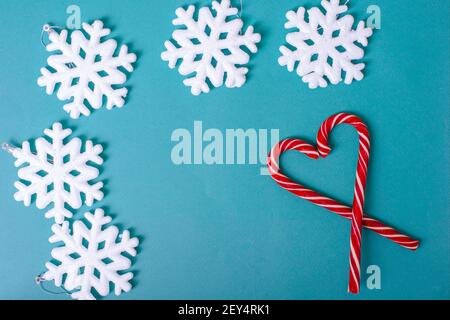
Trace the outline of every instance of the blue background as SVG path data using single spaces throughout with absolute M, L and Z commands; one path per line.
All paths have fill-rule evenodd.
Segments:
M 106 182 L 106 198 L 94 207 L 105 207 L 120 227 L 129 228 L 143 240 L 133 269 L 136 273 L 134 290 L 120 297 L 130 299 L 384 299 L 449 298 L 449 143 L 449 1 L 350 1 L 350 12 L 358 19 L 365 19 L 367 5 L 375 4 L 381 7 L 381 30 L 375 31 L 366 53 L 365 79 L 348 86 L 342 84 L 312 91 L 297 76 L 278 65 L 279 46 L 284 43 L 285 12 L 300 5 L 313 6 L 320 1 L 244 1 L 244 20 L 263 35 L 259 52 L 252 57 L 248 82 L 240 89 L 219 88 L 195 98 L 182 83 L 182 77 L 160 59 L 164 41 L 170 38 L 175 9 L 191 1 L 134 1 L 0 1 L 0 141 L 16 143 L 41 136 L 43 130 L 58 120 L 74 130 L 74 136 L 88 137 L 104 146 L 106 159 L 100 179 Z M 373 143 L 367 192 L 366 212 L 422 240 L 418 252 L 410 252 L 371 232 L 363 233 L 362 292 L 357 297 L 347 294 L 349 237 L 350 223 L 341 218 L 294 196 L 277 186 L 269 176 L 259 176 L 260 166 L 175 166 L 171 161 L 171 132 L 179 127 L 192 130 L 194 120 L 202 120 L 204 128 L 279 128 L 282 138 L 296 136 L 313 141 L 320 124 L 329 116 L 340 111 L 356 113 L 365 119 L 371 130 Z M 80 5 L 83 22 L 101 18 L 114 30 L 112 34 L 139 56 L 137 67 L 126 85 L 131 88 L 127 105 L 122 109 L 96 111 L 91 117 L 73 121 L 62 109 L 63 103 L 36 85 L 40 67 L 46 65 L 47 54 L 40 41 L 41 27 L 45 22 L 63 26 L 67 18 L 66 7 L 71 4 Z M 61 299 L 65 296 L 47 296 L 32 280 L 43 270 L 52 246 L 47 242 L 52 222 L 33 206 L 28 209 L 13 199 L 16 172 L 11 155 L 1 152 L 0 160 L 0 298 Z M 292 152 L 283 158 L 283 164 L 290 175 L 335 198 L 351 203 L 357 152 L 357 136 L 353 129 L 344 126 L 334 130 L 332 140 L 334 150 L 328 159 L 314 162 Z M 380 265 L 382 274 L 382 289 L 370 291 L 365 286 L 367 265 Z M 81 218 L 85 206 L 75 217 Z

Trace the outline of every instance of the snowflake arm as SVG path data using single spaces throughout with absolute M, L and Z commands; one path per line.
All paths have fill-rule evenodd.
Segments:
M 109 292 L 109 284 L 114 283 L 114 293 L 118 295 L 131 290 L 132 286 L 130 282 L 133 277 L 133 272 L 121 273 L 131 267 L 131 260 L 122 254 L 126 253 L 131 256 L 136 256 L 136 248 L 140 241 L 136 238 L 131 238 L 128 229 L 120 235 L 117 226 L 104 227 L 111 222 L 111 218 L 105 215 L 103 209 L 97 209 L 94 214 L 87 212 L 84 217 L 90 224 L 90 229 L 81 221 L 76 221 L 73 226 L 73 230 L 71 234 L 67 220 L 61 225 L 56 224 L 52 226 L 53 236 L 49 239 L 50 243 L 62 243 L 63 246 L 52 249 L 52 257 L 60 263 L 56 264 L 50 262 L 46 263 L 47 272 L 42 276 L 46 280 L 54 280 L 57 287 L 61 286 L 70 291 L 74 291 L 71 295 L 73 299 L 84 300 L 95 300 L 92 289 L 102 296 L 107 296 Z M 64 282 L 64 275 L 67 276 Z
M 180 7 L 176 11 L 177 18 L 172 21 L 175 26 L 182 26 L 186 28 L 175 30 L 172 35 L 173 41 L 165 41 L 166 50 L 161 55 L 162 60 L 167 61 L 170 68 L 175 68 L 179 60 L 182 60 L 178 70 L 181 75 L 191 76 L 184 80 L 185 85 L 191 87 L 192 94 L 209 93 L 208 80 L 215 87 L 220 87 L 225 83 L 227 88 L 241 87 L 246 81 L 246 76 L 248 69 L 242 66 L 249 62 L 250 57 L 241 47 L 247 48 L 252 53 L 257 53 L 256 45 L 261 39 L 260 35 L 255 33 L 252 26 L 248 27 L 244 34 L 240 34 L 243 24 L 241 19 L 226 20 L 230 17 L 235 17 L 238 10 L 231 6 L 230 0 L 222 0 L 221 2 L 213 1 L 211 9 L 216 12 L 215 16 L 208 7 L 204 7 L 199 10 L 198 21 L 194 21 L 195 6 L 191 5 L 186 9 Z
M 102 145 L 94 145 L 92 141 L 87 141 L 82 152 L 82 141 L 77 137 L 64 144 L 64 140 L 73 132 L 69 129 L 64 129 L 60 123 L 55 123 L 52 128 L 44 131 L 46 136 L 51 139 L 51 143 L 44 138 L 38 138 L 35 142 L 36 153 L 32 152 L 30 142 L 25 141 L 20 148 L 14 148 L 12 154 L 16 159 L 15 166 L 19 168 L 18 173 L 19 180 L 15 184 L 17 191 L 14 196 L 17 201 L 23 202 L 25 206 L 30 206 L 34 195 L 36 195 L 36 206 L 40 209 L 46 209 L 51 203 L 53 207 L 45 213 L 46 218 L 54 218 L 56 223 L 61 224 L 67 218 L 72 218 L 72 213 L 66 206 L 76 209 L 80 208 L 82 204 L 81 195 L 85 195 L 85 204 L 91 206 L 95 200 L 103 200 L 102 181 L 92 184 L 88 183 L 99 176 L 99 170 L 88 163 L 91 162 L 100 166 L 103 162 L 100 156 L 103 150 Z
M 301 6 L 297 11 L 289 11 L 286 15 L 287 21 L 285 29 L 298 29 L 287 34 L 286 41 L 289 46 L 280 46 L 281 55 L 278 61 L 281 66 L 286 66 L 291 73 L 294 69 L 306 84 L 312 89 L 319 87 L 326 87 L 328 84 L 326 79 L 333 84 L 337 84 L 342 81 L 342 72 L 345 72 L 345 84 L 351 84 L 353 80 L 363 80 L 364 63 L 354 63 L 354 61 L 364 58 L 364 50 L 355 44 L 356 42 L 365 47 L 369 44 L 367 39 L 372 35 L 372 28 L 365 28 L 363 20 L 359 22 L 356 29 L 352 29 L 355 20 L 350 14 L 339 18 L 339 15 L 347 11 L 347 5 L 340 5 L 339 0 L 324 0 L 320 3 L 327 13 L 325 14 L 317 7 L 307 10 Z
M 102 38 L 110 34 L 110 29 L 104 28 L 102 22 L 98 20 L 91 25 L 83 22 L 83 28 L 88 37 L 80 30 L 72 31 L 70 44 L 67 30 L 63 30 L 59 33 L 54 30 L 50 30 L 49 37 L 50 42 L 46 48 L 48 52 L 57 52 L 50 56 L 47 61 L 50 68 L 41 68 L 41 76 L 38 80 L 38 85 L 46 88 L 46 92 L 50 95 L 55 91 L 56 85 L 61 84 L 56 94 L 59 100 L 72 100 L 64 106 L 64 110 L 69 113 L 72 118 L 77 119 L 80 115 L 89 116 L 91 112 L 89 106 L 93 109 L 100 109 L 103 104 L 103 97 L 106 97 L 106 107 L 109 111 L 114 107 L 120 107 L 124 105 L 128 90 L 122 87 L 114 88 L 126 83 L 126 74 L 118 68 L 122 67 L 131 73 L 134 69 L 132 65 L 137 59 L 135 54 L 128 52 L 128 47 L 124 45 L 120 48 L 119 54 L 114 56 L 118 42 L 111 38 L 101 43 Z

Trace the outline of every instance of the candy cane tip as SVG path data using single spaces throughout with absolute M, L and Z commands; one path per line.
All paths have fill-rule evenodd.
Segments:
M 359 294 L 359 288 L 348 288 L 348 292 L 352 294 Z
M 417 240 L 413 241 L 409 241 L 412 243 L 399 243 L 399 244 L 408 249 L 412 251 L 416 251 L 419 247 L 420 246 L 420 242 Z

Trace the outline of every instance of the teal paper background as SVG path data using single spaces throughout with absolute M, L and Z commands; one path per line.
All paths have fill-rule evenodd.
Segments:
M 100 179 L 106 182 L 106 197 L 97 207 L 103 207 L 114 216 L 113 222 L 141 237 L 141 250 L 134 266 L 136 288 L 120 298 L 131 299 L 433 299 L 450 298 L 449 215 L 449 1 L 350 1 L 350 12 L 358 19 L 365 19 L 367 5 L 380 5 L 382 15 L 381 30 L 375 31 L 366 54 L 365 79 L 350 86 L 340 85 L 312 91 L 297 76 L 278 65 L 279 46 L 284 43 L 285 12 L 300 5 L 315 6 L 320 1 L 280 1 L 244 0 L 244 20 L 263 35 L 259 52 L 251 59 L 248 83 L 240 89 L 219 88 L 195 98 L 182 83 L 182 77 L 160 59 L 164 41 L 171 36 L 175 8 L 191 2 L 178 0 L 92 1 L 0 1 L 0 141 L 16 143 L 41 136 L 43 130 L 58 120 L 74 130 L 74 136 L 93 138 L 104 146 L 106 160 Z M 260 166 L 175 166 L 171 161 L 171 132 L 179 127 L 192 130 L 194 120 L 202 120 L 204 128 L 279 128 L 282 138 L 294 136 L 313 141 L 320 125 L 328 116 L 341 111 L 351 112 L 361 116 L 370 127 L 373 141 L 365 212 L 420 239 L 423 243 L 417 252 L 410 252 L 371 232 L 363 233 L 362 292 L 357 297 L 347 294 L 349 236 L 350 224 L 341 218 L 294 196 L 277 186 L 269 176 L 259 176 Z M 41 27 L 45 22 L 63 26 L 67 18 L 66 7 L 71 4 L 80 5 L 83 22 L 101 18 L 114 30 L 112 34 L 139 56 L 137 67 L 126 85 L 131 88 L 127 105 L 122 109 L 96 111 L 91 117 L 73 121 L 62 109 L 63 103 L 35 84 L 41 67 L 46 65 L 47 54 L 40 41 Z M 66 297 L 46 295 L 33 281 L 50 257 L 50 222 L 34 206 L 27 208 L 13 199 L 16 170 L 11 156 L 2 151 L 0 155 L 0 299 L 61 299 Z M 335 198 L 351 203 L 357 151 L 357 135 L 350 127 L 340 127 L 332 133 L 333 152 L 328 159 L 314 162 L 292 152 L 283 158 L 283 164 L 290 175 Z M 365 286 L 367 265 L 380 265 L 382 274 L 382 289 L 370 291 Z M 80 218 L 85 210 L 84 206 L 75 217 Z M 196 3 L 203 5 L 210 3 L 203 0 Z

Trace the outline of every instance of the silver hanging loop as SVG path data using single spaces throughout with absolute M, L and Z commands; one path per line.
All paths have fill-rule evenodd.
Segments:
M 49 24 L 45 24 L 42 28 L 41 35 L 41 42 L 45 49 L 46 47 L 47 49 L 47 45 L 44 40 L 44 35 L 47 34 L 49 35 L 50 33 L 55 32 L 57 32 L 54 30 L 63 30 L 64 28 L 60 26 L 53 26 Z M 74 63 L 71 62 L 66 65 L 71 69 L 72 69 L 76 67 Z
M 41 290 L 48 294 L 55 295 L 59 295 L 63 294 L 68 295 L 70 296 L 72 293 L 64 288 L 65 287 L 61 287 L 62 291 L 58 292 L 52 291 L 46 288 L 45 289 L 44 283 L 48 281 L 45 277 L 45 273 L 42 273 L 35 277 L 35 283 L 39 286 Z
M 14 151 L 21 148 L 19 148 L 17 147 L 7 143 L 3 143 L 1 146 L 1 149 L 14 156 Z M 53 160 L 49 159 L 47 159 L 47 162 L 54 164 Z M 39 155 L 35 152 L 32 152 L 30 153 L 36 156 Z
M 17 149 L 16 147 L 12 145 L 7 143 L 3 143 L 1 146 L 1 149 L 12 155 L 13 155 L 15 149 Z
M 243 8 L 243 0 L 240 0 L 240 9 L 237 15 L 238 18 L 242 18 Z
M 55 32 L 55 30 L 62 30 L 63 28 L 59 26 L 53 26 L 49 24 L 45 24 L 42 28 L 41 35 L 41 42 L 46 49 L 47 45 L 44 40 L 44 35 L 46 34 L 50 34 L 51 32 Z
M 35 277 L 35 282 L 37 285 L 41 285 L 42 281 L 43 282 L 47 280 L 43 277 L 44 273 L 43 273 L 39 274 L 39 275 Z

